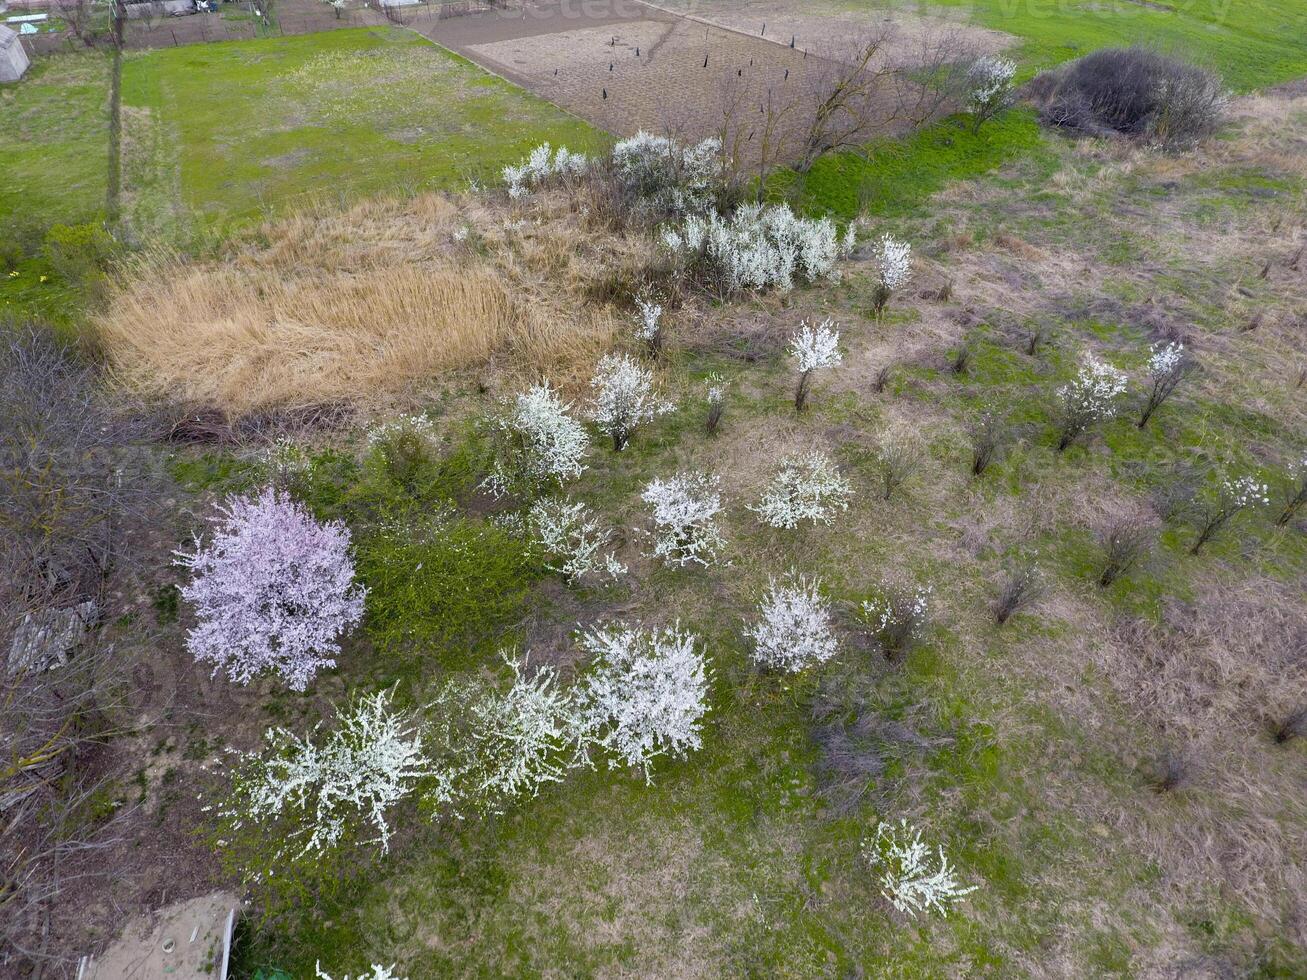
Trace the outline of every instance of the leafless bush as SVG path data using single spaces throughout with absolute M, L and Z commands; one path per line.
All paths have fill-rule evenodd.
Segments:
M 1128 518 L 1113 522 L 1099 532 L 1098 539 L 1102 554 L 1102 569 L 1098 578 L 1098 585 L 1105 588 L 1134 569 L 1153 549 L 1156 533 L 1153 527 L 1137 519 Z
M 872 385 L 872 389 L 875 393 L 880 394 L 884 393 L 892 373 L 893 368 L 893 364 L 886 364 L 877 369 L 873 376 Z
M 827 696 L 824 691 L 814 702 L 812 736 L 818 747 L 817 775 L 821 792 L 840 815 L 848 813 L 857 807 L 884 774 L 885 762 L 875 744 L 875 716 L 862 705 L 845 705 L 845 699 L 837 693 Z
M 1287 526 L 1307 502 L 1307 457 L 1305 457 L 1292 472 L 1293 481 L 1289 486 L 1289 490 L 1285 500 L 1285 505 L 1276 519 L 1277 526 Z
M 969 427 L 969 433 L 972 449 L 971 472 L 973 476 L 981 476 L 989 466 L 998 459 L 1009 438 L 1010 427 L 1006 417 L 987 411 Z
M 889 501 L 906 483 L 921 466 L 923 456 L 921 447 L 915 439 L 903 433 L 892 433 L 884 437 L 877 452 L 877 457 L 884 500 Z
M 1032 563 L 1027 563 L 1008 570 L 1002 582 L 994 609 L 995 618 L 998 625 L 1003 625 L 1016 613 L 1036 601 L 1043 594 L 1045 586 L 1037 566 Z
M 1212 72 L 1141 47 L 1100 50 L 1045 74 L 1029 87 L 1028 94 L 1040 105 L 1043 118 L 1050 124 L 1076 129 L 1095 135 L 1117 132 L 1174 148 L 1189 145 L 1216 131 L 1229 99 L 1218 77 Z
M 1295 738 L 1307 736 L 1307 706 L 1299 706 L 1291 711 L 1273 726 L 1272 733 L 1274 740 L 1277 744 L 1284 744 Z
M 1036 355 L 1040 347 L 1046 343 L 1050 335 L 1049 327 L 1043 323 L 1036 323 L 1031 327 L 1027 336 L 1026 348 L 1025 348 L 1027 355 L 1032 356 Z
M 1167 747 L 1152 762 L 1148 775 L 1149 782 L 1157 793 L 1169 793 L 1181 790 L 1192 784 L 1199 771 L 1198 759 L 1194 750 L 1184 747 Z
M 950 364 L 950 370 L 955 375 L 963 375 L 967 373 L 972 360 L 974 351 L 970 341 L 964 340 L 953 355 Z
M 1196 364 L 1190 355 L 1176 344 L 1165 349 L 1155 350 L 1149 362 L 1148 386 L 1143 407 L 1136 425 L 1141 429 L 1145 428 L 1153 415 L 1171 396 L 1186 376 L 1196 368 Z

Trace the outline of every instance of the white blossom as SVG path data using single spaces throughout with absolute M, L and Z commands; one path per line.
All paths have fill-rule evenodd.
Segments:
M 1010 59 L 999 56 L 985 55 L 973 62 L 968 72 L 969 90 L 967 94 L 969 106 L 974 116 L 977 128 L 984 120 L 991 118 L 1012 101 L 1012 88 L 1017 69 L 1016 63 Z
M 393 440 L 399 437 L 412 437 L 433 443 L 437 437 L 435 425 L 431 419 L 423 415 L 407 415 L 397 417 L 374 426 L 369 430 L 366 439 L 369 447 L 384 447 Z
M 446 807 L 459 817 L 468 803 L 481 812 L 502 813 L 509 804 L 523 797 L 535 797 L 545 784 L 561 782 L 568 770 L 583 761 L 583 723 L 573 691 L 561 685 L 555 667 L 544 665 L 527 674 L 528 660 L 501 653 L 510 674 L 489 681 L 464 678 L 449 681 L 431 707 L 433 719 L 428 737 L 433 755 L 447 781 L 448 793 L 427 802 Z
M 1259 504 L 1265 505 L 1270 503 L 1268 485 L 1248 476 L 1224 480 L 1221 489 L 1221 496 L 1230 506 L 1237 510 Z
M 887 655 L 902 654 L 923 637 L 930 618 L 930 588 L 918 586 L 913 588 L 891 587 L 861 604 L 859 616 L 870 633 L 881 645 Z
M 725 544 L 716 520 L 722 506 L 718 478 L 701 472 L 680 472 L 669 479 L 656 478 L 647 484 L 642 494 L 642 500 L 653 507 L 654 540 L 653 555 L 666 563 L 683 566 L 690 563 L 697 563 L 706 567 L 716 560 Z
M 597 519 L 583 503 L 545 498 L 535 502 L 528 515 L 529 524 L 535 538 L 552 562 L 550 568 L 571 582 L 601 571 L 614 578 L 626 573 L 626 567 L 618 561 L 611 547 L 613 531 Z
M 246 823 L 264 825 L 282 816 L 291 822 L 281 852 L 291 858 L 328 851 L 359 821 L 370 823 L 377 834 L 374 840 L 386 852 L 391 832 L 387 819 L 388 810 L 415 790 L 420 782 L 434 774 L 412 716 L 391 709 L 389 691 L 360 697 L 348 710 L 337 712 L 337 726 L 320 744 L 277 727 L 265 732 L 265 752 L 246 755 L 235 775 L 232 793 L 218 811 L 234 830 Z
M 806 321 L 801 322 L 800 328 L 792 335 L 788 351 L 795 359 L 800 372 L 805 373 L 813 370 L 837 366 L 842 362 L 842 355 L 838 348 L 839 332 L 832 329 L 834 321 L 828 318 L 815 327 L 810 326 Z
M 701 212 L 711 208 L 715 189 L 720 183 L 723 170 L 720 140 L 711 137 L 688 148 L 671 139 L 641 130 L 631 137 L 618 141 L 611 154 L 612 170 L 628 192 L 634 196 L 639 211 L 681 215 Z
M 713 282 L 724 293 L 775 288 L 782 292 L 790 291 L 798 280 L 814 283 L 834 276 L 836 262 L 847 255 L 857 235 L 841 237 L 830 218 L 808 219 L 797 217 L 787 205 L 745 204 L 728 219 L 710 211 L 706 216 L 689 216 L 680 227 L 664 228 L 661 244 L 687 266 Z
M 498 496 L 520 484 L 525 484 L 527 489 L 534 490 L 549 482 L 560 484 L 581 474 L 585 468 L 583 461 L 590 445 L 583 424 L 568 414 L 570 406 L 545 382 L 517 395 L 511 408 L 495 421 L 496 428 L 506 437 L 507 445 L 504 456 L 498 459 L 484 485 Z
M 655 394 L 653 373 L 628 355 L 605 355 L 599 362 L 590 383 L 593 391 L 590 412 L 591 418 L 612 438 L 615 450 L 624 449 L 634 431 L 640 426 L 674 409 L 674 404 Z
M 864 842 L 863 854 L 872 871 L 878 874 L 878 881 L 886 898 L 900 911 L 914 917 L 919 912 L 937 911 L 944 917 L 959 900 L 977 890 L 978 886 L 962 886 L 942 847 L 937 848 L 937 861 L 933 860 L 930 849 L 922 842 L 920 832 L 901 819 L 899 825 L 881 821 L 873 838 Z
M 876 280 L 873 298 L 873 307 L 877 317 L 883 312 L 892 294 L 906 285 L 911 276 L 911 246 L 886 234 L 875 245 L 872 256 L 876 269 Z
M 1076 376 L 1071 381 L 1057 389 L 1061 410 L 1061 435 L 1058 448 L 1063 450 L 1079 435 L 1095 423 L 1112 418 L 1117 412 L 1116 400 L 1126 389 L 1128 377 L 1121 371 L 1089 354 L 1085 358 Z
M 388 967 L 375 963 L 371 965 L 368 973 L 358 975 L 354 980 L 408 980 L 393 972 L 396 967 L 393 963 Z M 334 980 L 331 976 L 321 969 L 320 961 L 316 961 L 315 966 L 315 980 Z M 341 980 L 351 980 L 350 975 L 345 975 Z
M 1152 346 L 1147 368 L 1150 378 L 1157 380 L 1169 376 L 1182 362 L 1184 355 L 1184 344 L 1177 342 L 1170 342 L 1165 344 L 1159 343 Z
M 829 602 L 822 593 L 819 579 L 810 580 L 792 572 L 780 583 L 774 577 L 759 605 L 759 619 L 746 631 L 755 643 L 754 658 L 762 666 L 789 672 L 797 672 L 809 666 L 827 661 L 836 654 L 838 645 L 833 632 Z
M 561 146 L 555 152 L 547 141 L 533 149 L 528 158 L 522 165 L 504 167 L 502 173 L 510 198 L 519 199 L 547 182 L 550 178 L 578 176 L 586 172 L 590 165 L 589 159 L 583 154 L 574 153 Z
M 705 380 L 705 397 L 710 405 L 718 405 L 724 401 L 725 394 L 730 385 L 730 381 L 717 373 L 710 373 Z
M 618 624 L 593 629 L 579 637 L 580 646 L 597 659 L 582 681 L 580 698 L 590 740 L 611 755 L 610 768 L 625 765 L 643 770 L 647 782 L 651 782 L 651 762 L 663 754 L 681 756 L 701 746 L 701 720 L 709 709 L 706 657 L 698 650 L 698 637 L 676 625 L 656 632 L 639 625 L 625 626 Z
M 835 510 L 846 510 L 853 489 L 827 455 L 817 450 L 804 456 L 793 456 L 786 458 L 764 491 L 758 506 L 749 508 L 757 513 L 762 522 L 775 528 L 792 529 L 805 520 L 828 525 L 832 523 Z

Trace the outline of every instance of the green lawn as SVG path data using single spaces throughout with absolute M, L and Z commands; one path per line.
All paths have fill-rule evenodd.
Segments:
M 160 50 L 130 56 L 123 71 L 125 207 L 138 227 L 172 231 L 225 218 L 241 219 L 266 208 L 279 210 L 319 195 L 356 197 L 403 188 L 451 186 L 473 176 L 486 177 L 545 139 L 584 150 L 599 143 L 597 130 L 409 32 L 390 28 L 368 28 Z
M 1307 74 L 1307 7 L 1299 0 L 1243 0 L 1237 4 L 1222 0 L 1174 0 L 1102 3 L 1097 0 L 931 0 L 939 6 L 969 11 L 973 22 L 1020 37 L 1024 41 L 1016 53 L 1025 68 L 1032 69 L 1075 57 L 1099 47 L 1140 43 L 1155 44 L 1218 69 L 1232 87 L 1242 91 L 1282 82 Z M 894 0 L 885 3 L 845 0 L 854 7 L 919 6 Z

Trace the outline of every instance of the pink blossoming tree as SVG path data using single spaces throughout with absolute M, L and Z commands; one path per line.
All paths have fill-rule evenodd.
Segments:
M 213 540 L 204 548 L 197 537 L 195 553 L 178 553 L 179 562 L 193 571 L 193 580 L 182 589 L 182 596 L 195 607 L 199 624 L 189 632 L 186 645 L 197 661 L 214 664 L 214 674 L 223 669 L 234 682 L 246 684 L 266 670 L 275 670 L 293 690 L 302 691 L 320 668 L 334 667 L 340 636 L 356 625 L 363 615 L 365 588 L 355 583 L 348 528 L 336 521 L 323 525 L 284 493 L 270 488 L 252 497 L 236 497 L 219 508 Z

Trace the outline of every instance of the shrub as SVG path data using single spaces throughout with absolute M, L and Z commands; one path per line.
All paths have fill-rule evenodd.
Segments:
M 493 468 L 483 484 L 497 496 L 514 491 L 530 494 L 536 493 L 550 483 L 561 485 L 566 480 L 578 477 L 585 469 L 583 461 L 590 445 L 582 424 L 569 415 L 570 406 L 545 382 L 515 396 L 514 403 L 492 423 L 501 440 Z
M 461 817 L 466 806 L 480 813 L 502 813 L 510 804 L 524 797 L 535 797 L 546 784 L 560 782 L 571 768 L 582 762 L 582 724 L 574 694 L 560 685 L 556 669 L 544 665 L 527 674 L 528 661 L 503 653 L 502 657 L 507 669 L 488 679 L 456 679 L 448 682 L 431 705 L 431 721 L 427 735 L 428 750 L 442 776 L 438 794 L 428 794 L 426 802 L 437 814 L 444 810 Z
M 832 524 L 835 510 L 846 510 L 853 489 L 827 455 L 818 450 L 803 456 L 787 457 L 764 491 L 757 507 L 750 507 L 763 523 L 775 528 L 794 529 L 805 519 L 813 524 Z
M 460 649 L 463 644 L 492 636 L 516 619 L 534 581 L 543 572 L 537 559 L 520 537 L 503 528 L 454 515 L 446 509 L 428 513 L 403 511 L 397 519 L 382 522 L 361 537 L 357 548 L 359 574 L 369 587 L 366 628 L 381 647 L 437 652 Z
M 814 371 L 837 366 L 842 362 L 842 355 L 838 348 L 839 332 L 832 329 L 833 321 L 828 318 L 814 328 L 805 321 L 801 322 L 800 328 L 792 336 L 788 352 L 795 361 L 799 372 L 799 380 L 795 389 L 794 402 L 796 411 L 802 411 L 806 406 L 811 384 L 811 378 Z
M 1274 740 L 1277 744 L 1284 744 L 1296 738 L 1307 736 L 1307 706 L 1301 706 L 1291 711 L 1273 726 L 1272 733 Z
M 642 500 L 653 507 L 654 541 L 653 555 L 668 564 L 682 566 L 695 562 L 706 567 L 717 560 L 725 544 L 716 520 L 721 508 L 721 498 L 718 490 L 719 478 L 700 472 L 680 472 L 668 480 L 657 478 L 647 484 L 642 494 Z
M 797 672 L 809 666 L 826 662 L 836 654 L 838 646 L 833 630 L 829 602 L 822 593 L 819 579 L 809 579 L 792 572 L 780 582 L 773 578 L 758 607 L 759 620 L 749 627 L 746 634 L 754 641 L 754 659 L 762 667 L 787 672 Z
M 0 272 L 6 273 L 16 268 L 26 257 L 26 250 L 20 240 L 6 236 L 0 238 Z
M 1169 747 L 1162 750 L 1152 762 L 1148 777 L 1155 791 L 1159 793 L 1175 792 L 1191 784 L 1197 773 L 1197 760 L 1192 752 L 1182 748 Z
M 1137 427 L 1143 429 L 1159 407 L 1172 395 L 1182 380 L 1195 366 L 1191 358 L 1186 355 L 1183 344 L 1172 342 L 1164 344 L 1153 345 L 1147 366 L 1149 385 Z
M 1221 528 L 1240 512 L 1255 505 L 1269 503 L 1268 487 L 1252 478 L 1246 476 L 1234 479 L 1228 478 L 1222 479 L 1195 499 L 1193 513 L 1196 537 L 1189 553 L 1196 556 L 1205 544 L 1212 539 Z
M 1096 135 L 1114 132 L 1140 138 L 1169 147 L 1187 146 L 1216 131 L 1229 99 L 1218 77 L 1206 70 L 1140 47 L 1101 49 L 1038 78 L 1032 92 L 1042 107 L 1043 118 L 1051 124 L 1077 129 Z
M 663 307 L 649 291 L 644 290 L 634 298 L 638 320 L 636 335 L 637 339 L 642 342 L 655 357 L 661 353 L 663 345 L 663 326 L 662 321 Z
M 591 402 L 590 417 L 611 437 L 615 451 L 623 450 L 638 427 L 661 415 L 675 410 L 672 403 L 658 396 L 654 389 L 653 373 L 626 355 L 607 355 L 599 361 L 590 383 L 593 392 Z
M 1286 526 L 1307 502 L 1307 453 L 1302 458 L 1290 466 L 1289 471 L 1290 483 L 1285 505 L 1275 521 L 1278 526 Z
M 1012 104 L 1013 98 L 1013 83 L 1017 68 L 1015 61 L 999 56 L 986 55 L 974 60 L 968 71 L 967 105 L 972 114 L 973 131 L 978 132 L 982 125 Z
M 561 146 L 555 152 L 549 143 L 543 143 L 535 148 L 524 163 L 516 166 L 504 166 L 502 173 L 510 198 L 517 199 L 527 196 L 531 191 L 544 186 L 552 180 L 572 178 L 584 174 L 590 166 L 590 160 L 583 154 L 574 153 Z
M 574 583 L 585 577 L 603 573 L 614 579 L 626 573 L 626 567 L 619 562 L 610 547 L 613 535 L 612 529 L 601 523 L 584 504 L 546 498 L 533 505 L 528 515 L 528 523 L 536 541 L 549 558 L 548 569 L 562 575 L 567 582 Z
M 911 245 L 897 240 L 886 234 L 878 241 L 873 251 L 872 257 L 875 264 L 876 278 L 873 295 L 873 311 L 876 317 L 880 318 L 893 294 L 907 284 L 911 276 Z
M 359 974 L 355 980 L 408 980 L 394 973 L 395 964 L 392 963 L 389 967 L 373 963 L 366 974 Z M 332 976 L 321 970 L 320 961 L 315 961 L 315 980 L 335 980 Z M 350 976 L 346 975 L 341 980 L 351 980 Z M 332 0 L 333 7 L 341 0 Z M 337 14 L 339 18 L 340 7 L 337 7 Z
M 346 710 L 337 710 L 335 729 L 321 741 L 313 740 L 320 727 L 304 739 L 280 727 L 267 730 L 263 752 L 237 756 L 228 793 L 215 809 L 219 822 L 219 848 L 232 844 L 235 838 L 260 837 L 252 849 L 262 857 L 244 871 L 254 879 L 276 872 L 278 865 L 307 857 L 311 860 L 371 831 L 377 835 L 369 841 L 386 853 L 391 833 L 387 812 L 436 773 L 425 754 L 415 719 L 407 713 L 392 710 L 388 691 L 358 698 Z M 236 841 L 236 858 L 246 857 L 240 841 Z
M 647 216 L 698 214 L 712 210 L 724 182 L 725 165 L 721 155 L 721 142 L 714 137 L 687 148 L 671 138 L 654 135 L 641 130 L 635 136 L 621 140 L 614 146 L 611 156 L 611 168 L 627 197 L 634 200 L 636 211 Z
M 213 542 L 191 554 L 178 553 L 179 562 L 193 571 L 193 580 L 181 590 L 183 598 L 195 605 L 199 623 L 187 634 L 187 648 L 198 661 L 213 663 L 215 672 L 225 669 L 231 680 L 245 685 L 264 670 L 276 670 L 293 690 L 302 691 L 320 668 L 334 666 L 340 636 L 350 630 L 362 616 L 366 589 L 355 584 L 349 531 L 339 521 L 319 525 L 307 511 L 280 491 L 266 489 L 255 497 L 237 497 L 220 507 Z
M 923 455 L 921 447 L 914 437 L 901 433 L 890 433 L 882 437 L 880 445 L 877 450 L 877 459 L 881 480 L 884 501 L 889 501 L 897 491 L 901 489 L 920 467 Z
M 430 479 L 435 463 L 435 451 L 437 444 L 437 432 L 434 424 L 427 416 L 414 415 L 397 417 L 374 427 L 368 432 L 366 440 L 371 463 L 383 470 L 386 478 L 412 495 L 418 495 Z
M 909 588 L 893 586 L 862 602 L 857 616 L 888 658 L 900 657 L 908 653 L 924 637 L 929 623 L 931 589 L 923 587 Z
M 961 886 L 941 846 L 937 848 L 938 862 L 930 867 L 931 852 L 922 841 L 920 832 L 902 819 L 897 826 L 883 821 L 878 824 L 874 837 L 863 843 L 863 854 L 870 868 L 876 873 L 884 895 L 896 909 L 913 917 L 919 912 L 938 911 L 943 917 L 965 896 L 977 890 L 978 886 Z
M 1045 587 L 1037 566 L 1027 563 L 1008 571 L 1000 587 L 994 610 L 995 619 L 998 625 L 1003 625 L 1015 614 L 1035 601 L 1043 594 Z
M 82 283 L 97 279 L 103 275 L 120 249 L 118 241 L 98 223 L 77 225 L 56 225 L 50 228 L 45 237 L 42 253 L 55 272 L 70 283 Z
M 716 435 L 724 412 L 725 394 L 731 383 L 718 374 L 712 373 L 706 380 L 706 390 L 705 395 L 708 406 L 708 410 L 706 418 L 706 433 L 710 436 Z
M 1103 557 L 1097 584 L 1105 588 L 1129 572 L 1152 551 L 1155 538 L 1155 529 L 1139 520 L 1129 518 L 1113 522 L 1099 532 L 1098 538 Z
M 969 427 L 969 434 L 972 446 L 971 472 L 973 476 L 981 476 L 989 466 L 999 458 L 1009 437 L 1007 419 L 991 412 L 986 412 Z
M 582 681 L 579 696 L 588 739 L 610 755 L 609 764 L 613 769 L 623 765 L 641 769 L 651 784 L 651 764 L 656 758 L 668 754 L 684 757 L 687 751 L 701 747 L 701 722 L 708 709 L 707 659 L 698 651 L 698 637 L 676 625 L 656 632 L 637 624 L 632 626 L 612 625 L 593 629 L 579 637 L 580 647 L 597 659 Z
M 830 218 L 808 219 L 795 216 L 788 205 L 743 204 L 729 219 L 714 213 L 686 218 L 681 225 L 665 227 L 660 241 L 691 279 L 724 297 L 750 290 L 760 291 L 772 289 L 787 293 L 798 282 L 814 283 L 834 277 L 836 262 L 852 250 L 857 234 L 852 225 L 842 239 Z
M 1059 409 L 1059 436 L 1057 447 L 1059 452 L 1064 451 L 1082 434 L 1095 424 L 1113 417 L 1118 409 L 1116 401 L 1126 388 L 1126 376 L 1120 371 L 1090 355 L 1086 356 L 1075 378 L 1057 390 Z

